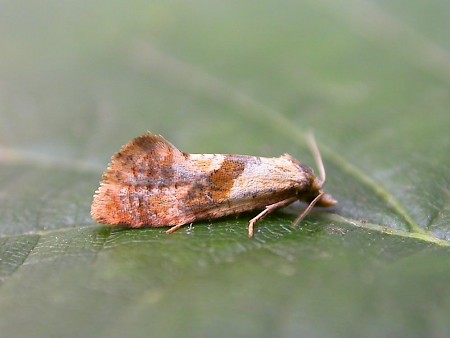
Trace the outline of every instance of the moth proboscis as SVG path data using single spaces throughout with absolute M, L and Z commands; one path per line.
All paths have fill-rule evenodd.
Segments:
M 320 172 L 320 180 L 309 167 L 299 162 L 287 154 L 274 158 L 238 155 L 208 154 L 190 154 L 182 152 L 161 136 L 147 133 L 132 140 L 113 156 L 110 164 L 103 175 L 103 180 L 94 196 L 91 209 L 92 218 L 100 223 L 111 225 L 122 225 L 134 228 L 172 226 L 166 232 L 170 234 L 187 224 L 201 220 L 210 220 L 233 214 L 263 210 L 249 221 L 248 232 L 249 237 L 253 237 L 256 223 L 272 212 L 299 200 L 308 203 L 307 207 L 294 222 L 294 226 L 298 225 L 314 206 L 328 207 L 336 205 L 337 201 L 321 190 L 327 177 L 318 148 L 312 136 L 308 140 Z

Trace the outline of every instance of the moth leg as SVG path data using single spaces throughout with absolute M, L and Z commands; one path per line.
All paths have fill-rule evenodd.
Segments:
M 171 234 L 176 231 L 183 227 L 186 224 L 177 224 L 179 225 L 175 225 L 170 228 L 166 231 L 166 234 Z
M 296 197 L 292 197 L 287 199 L 286 199 L 267 206 L 266 206 L 264 210 L 262 211 L 256 216 L 249 221 L 248 231 L 248 235 L 250 238 L 253 237 L 254 233 L 254 228 L 255 224 L 261 220 L 270 213 L 278 209 L 285 207 L 290 204 L 298 200 L 298 198 Z

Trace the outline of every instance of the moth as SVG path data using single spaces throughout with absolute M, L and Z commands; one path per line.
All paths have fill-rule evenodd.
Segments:
M 190 154 L 182 152 L 161 136 L 147 133 L 132 140 L 113 156 L 92 202 L 91 213 L 94 220 L 100 223 L 111 225 L 125 225 L 133 228 L 148 227 L 171 227 L 166 231 L 169 235 L 187 224 L 201 220 L 210 220 L 229 215 L 252 211 L 261 211 L 249 221 L 248 236 L 253 238 L 255 225 L 267 215 L 298 200 L 305 202 L 309 205 L 295 221 L 293 225 L 298 225 L 314 206 L 329 207 L 336 205 L 337 201 L 321 190 L 326 180 L 324 167 L 317 146 L 311 137 L 310 144 L 321 174 L 320 180 L 310 168 L 287 154 L 274 158 L 238 155 L 210 154 Z

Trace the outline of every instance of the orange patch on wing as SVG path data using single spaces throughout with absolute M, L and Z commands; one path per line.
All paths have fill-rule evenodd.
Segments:
M 228 200 L 232 189 L 233 188 L 234 180 L 242 174 L 246 167 L 246 163 L 241 159 L 237 156 L 227 156 L 222 163 L 220 168 L 216 170 L 212 173 L 210 178 L 213 188 L 212 198 L 216 201 L 221 201 Z

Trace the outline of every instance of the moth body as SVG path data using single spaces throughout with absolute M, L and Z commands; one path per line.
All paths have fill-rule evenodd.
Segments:
M 237 155 L 207 154 L 188 154 L 180 151 L 161 136 L 146 133 L 130 142 L 112 157 L 111 163 L 103 176 L 103 180 L 94 197 L 91 209 L 91 215 L 97 222 L 110 225 L 124 225 L 136 228 L 147 226 L 152 227 L 172 226 L 167 233 L 172 233 L 184 225 L 201 220 L 215 219 L 228 215 L 257 210 L 263 210 L 249 223 L 249 236 L 253 236 L 253 226 L 268 213 L 299 200 L 314 205 L 326 207 L 335 205 L 336 201 L 322 191 L 323 182 L 316 177 L 311 169 L 286 154 L 277 158 L 271 158 Z

